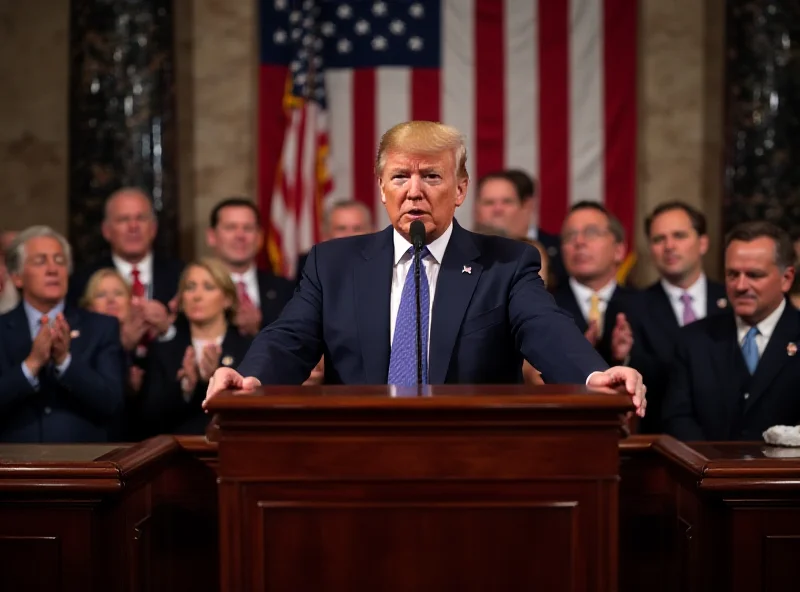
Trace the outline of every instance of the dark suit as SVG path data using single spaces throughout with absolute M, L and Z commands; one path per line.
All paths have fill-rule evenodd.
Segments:
M 186 349 L 192 344 L 188 321 L 184 321 L 176 324 L 177 334 L 171 341 L 154 343 L 149 349 L 140 410 L 144 431 L 147 436 L 162 434 L 203 434 L 210 417 L 204 413 L 201 404 L 205 397 L 208 384 L 199 379 L 192 397 L 188 402 L 184 399 L 177 373 L 181 369 Z M 221 364 L 234 367 L 242 361 L 251 343 L 250 337 L 243 337 L 233 325 L 229 326 L 221 347 Z
M 308 257 L 309 253 L 304 253 L 300 255 L 299 254 L 297 263 L 295 281 L 298 286 L 302 277 L 302 273 L 305 267 Z
M 286 303 L 291 299 L 295 289 L 295 283 L 282 277 L 263 271 L 258 270 L 257 275 L 259 288 L 260 308 L 262 315 L 262 327 L 268 325 L 278 318 Z
M 648 408 L 646 417 L 641 420 L 639 431 L 643 433 L 663 433 L 661 414 L 672 361 L 680 329 L 679 324 L 669 298 L 659 280 L 640 293 L 642 314 L 636 316 L 637 338 L 631 353 L 630 365 L 640 372 L 647 387 Z M 721 284 L 707 280 L 706 311 L 707 317 L 730 312 L 726 298 L 725 287 Z M 725 306 L 720 306 L 721 301 Z
M 539 255 L 535 248 L 518 241 L 464 231 L 456 221 L 439 270 L 432 312 L 429 349 L 429 383 L 521 383 L 522 355 L 541 372 L 545 381 L 583 384 L 591 373 L 608 367 L 577 331 L 571 319 L 557 307 L 538 276 Z M 390 357 L 390 301 L 394 254 L 393 230 L 390 226 L 382 232 L 324 242 L 312 248 L 297 292 L 277 321 L 259 333 L 238 372 L 246 376 L 255 376 L 265 384 L 302 384 L 324 353 L 326 384 L 386 384 Z
M 167 305 L 172 298 L 176 296 L 180 277 L 184 267 L 183 262 L 173 259 L 162 257 L 154 253 L 152 261 L 152 290 L 150 294 L 151 299 L 159 301 Z M 112 258 L 107 256 L 75 272 L 71 277 L 67 300 L 70 305 L 76 306 L 83 295 L 89 280 L 96 271 L 105 268 L 115 268 Z
M 549 258 L 550 264 L 550 274 L 554 284 L 549 287 L 552 292 L 559 287 L 568 284 L 568 275 L 564 266 L 561 254 L 561 239 L 559 235 L 549 233 L 541 229 L 538 229 L 538 239 L 545 248 Z
M 70 345 L 71 363 L 60 377 L 52 367 L 43 368 L 39 375 L 39 390 L 35 391 L 23 373 L 21 365 L 31 352 L 32 342 L 27 315 L 22 305 L 0 317 L 0 442 L 108 442 L 110 431 L 118 421 L 123 401 L 123 357 L 120 344 L 119 325 L 115 318 L 97 314 L 76 308 L 67 308 L 65 317 L 73 334 Z
M 685 441 L 762 440 L 762 432 L 776 424 L 793 425 L 800 423 L 800 398 L 797 393 L 800 382 L 800 356 L 791 354 L 791 344 L 797 344 L 800 339 L 800 313 L 788 304 L 776 326 L 753 376 L 748 373 L 738 340 L 735 319 L 732 313 L 715 315 L 681 328 L 664 405 L 663 416 L 666 433 Z
M 606 308 L 603 319 L 603 334 L 595 346 L 598 352 L 609 365 L 620 365 L 624 360 L 614 360 L 611 351 L 611 336 L 616 323 L 616 318 L 619 313 L 624 313 L 635 334 L 634 319 L 639 316 L 638 308 L 637 291 L 631 288 L 617 285 L 614 290 Z M 588 322 L 584 317 L 580 306 L 568 281 L 555 290 L 554 295 L 556 303 L 573 317 L 577 326 L 581 333 L 585 333 L 588 328 Z

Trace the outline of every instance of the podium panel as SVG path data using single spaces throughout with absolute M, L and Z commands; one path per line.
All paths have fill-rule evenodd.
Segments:
M 617 586 L 617 509 L 620 436 L 624 413 L 633 408 L 626 396 L 587 394 L 583 388 L 551 387 L 539 391 L 526 387 L 434 387 L 420 393 L 400 393 L 389 387 L 266 388 L 254 396 L 223 395 L 214 400 L 211 410 L 217 413 L 222 590 L 296 591 L 301 589 L 335 591 L 416 591 L 541 589 L 551 591 L 615 590 Z

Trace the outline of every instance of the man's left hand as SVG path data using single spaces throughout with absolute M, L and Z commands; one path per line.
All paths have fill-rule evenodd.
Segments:
M 70 327 L 63 314 L 59 313 L 56 318 L 52 330 L 53 339 L 52 344 L 52 356 L 54 361 L 58 366 L 64 363 L 70 351 L 71 337 L 71 332 Z
M 644 417 L 647 404 L 646 397 L 646 387 L 643 383 L 642 375 L 632 368 L 620 366 L 615 366 L 603 372 L 596 372 L 592 374 L 587 382 L 587 386 L 593 389 L 631 395 L 632 401 L 636 407 L 636 414 L 640 417 Z

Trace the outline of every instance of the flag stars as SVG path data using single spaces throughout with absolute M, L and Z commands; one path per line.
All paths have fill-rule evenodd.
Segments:
M 373 4 L 372 9 L 372 14 L 378 17 L 387 15 L 388 9 L 386 3 L 382 1 L 378 1 Z
M 352 17 L 352 7 L 348 4 L 340 4 L 337 9 L 337 16 L 341 19 L 348 19 Z
M 293 41 L 298 41 L 302 35 L 302 29 L 298 28 L 294 28 L 292 31 L 291 36 Z
M 273 35 L 273 40 L 275 44 L 280 45 L 285 44 L 288 38 L 287 32 L 281 29 L 277 29 Z
M 367 35 L 370 31 L 370 25 L 368 21 L 362 19 L 357 21 L 355 25 L 355 32 L 359 35 Z
M 287 0 L 274 0 L 274 7 L 276 11 L 283 11 L 287 9 L 288 4 Z
M 421 2 L 414 2 L 409 8 L 409 14 L 413 17 L 419 19 L 424 16 L 424 8 Z
M 344 54 L 349 53 L 352 49 L 352 45 L 349 40 L 345 38 L 346 39 L 340 39 L 337 44 L 337 49 L 339 53 Z
M 300 70 L 301 66 L 300 62 L 296 60 L 290 63 L 290 68 L 292 72 L 296 72 Z
M 408 39 L 408 46 L 410 50 L 415 51 L 421 51 L 423 48 L 423 39 L 417 36 L 414 36 Z
M 390 32 L 396 35 L 402 35 L 405 31 L 405 23 L 399 19 L 395 19 L 390 23 L 389 28 Z
M 304 11 L 310 11 L 313 5 L 313 0 L 305 0 L 302 6 Z
M 381 51 L 387 49 L 388 43 L 385 37 L 379 35 L 374 37 L 371 43 L 372 48 L 377 51 Z
M 290 13 L 289 18 L 290 23 L 295 24 L 299 23 L 301 20 L 302 16 L 300 11 L 296 10 L 295 10 Z
M 303 27 L 309 30 L 312 26 L 313 28 L 314 23 L 313 19 L 309 16 L 303 20 Z
M 311 45 L 314 41 L 313 37 L 309 34 L 306 34 L 303 38 L 303 46 L 307 47 Z
M 334 22 L 327 21 L 321 24 L 321 31 L 324 36 L 329 37 L 333 36 L 336 32 L 336 28 Z

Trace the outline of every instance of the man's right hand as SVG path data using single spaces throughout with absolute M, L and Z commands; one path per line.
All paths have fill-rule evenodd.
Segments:
M 41 317 L 41 326 L 39 332 L 33 342 L 31 352 L 24 362 L 32 376 L 37 376 L 50 359 L 52 354 L 52 349 L 53 337 L 47 316 Z
M 224 390 L 229 390 L 243 394 L 253 391 L 261 385 L 260 381 L 254 377 L 244 377 L 231 368 L 221 367 L 216 370 L 209 380 L 206 397 L 203 403 L 203 408 L 206 408 L 208 401 Z

